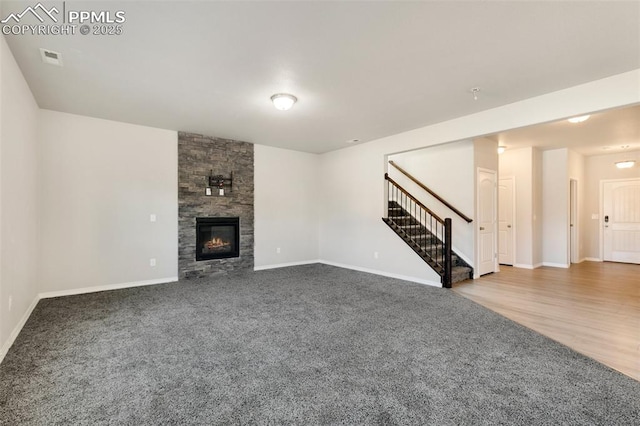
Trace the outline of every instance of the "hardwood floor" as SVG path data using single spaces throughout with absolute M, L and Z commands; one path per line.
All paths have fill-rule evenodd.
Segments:
M 640 265 L 605 262 L 583 262 L 568 269 L 545 267 L 529 270 L 501 265 L 500 272 L 487 275 L 475 280 L 462 282 L 454 286 L 454 291 L 512 320 L 538 332 L 635 379 L 640 381 Z

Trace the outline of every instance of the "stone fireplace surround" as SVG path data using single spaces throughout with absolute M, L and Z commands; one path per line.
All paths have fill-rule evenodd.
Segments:
M 179 278 L 184 279 L 222 275 L 239 270 L 253 270 L 254 262 L 254 146 L 250 143 L 183 132 L 178 132 L 178 188 Z M 196 220 L 200 217 L 240 217 L 240 257 L 231 258 L 196 261 Z M 233 186 L 231 191 L 226 191 L 224 196 L 204 195 L 211 170 L 216 175 L 228 176 L 233 171 Z

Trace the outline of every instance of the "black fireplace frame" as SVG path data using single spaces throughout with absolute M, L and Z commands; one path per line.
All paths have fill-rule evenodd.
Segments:
M 201 218 L 196 218 L 196 261 L 212 260 L 229 258 L 240 257 L 240 221 L 239 217 L 205 217 Z M 204 242 L 201 235 L 200 228 L 202 226 L 233 226 L 234 230 L 235 245 L 235 249 L 229 252 L 213 254 L 204 254 L 200 248 Z

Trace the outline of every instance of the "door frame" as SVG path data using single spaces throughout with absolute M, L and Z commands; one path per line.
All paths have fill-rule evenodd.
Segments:
M 512 246 L 513 264 L 510 266 L 515 266 L 516 262 L 517 249 L 516 246 L 516 235 L 517 213 L 517 204 L 516 200 L 517 196 L 516 185 L 516 175 L 511 175 L 502 177 L 498 175 L 498 186 L 501 179 L 502 180 L 511 180 L 512 184 Z M 498 194 L 498 198 L 497 202 L 499 207 L 499 191 Z M 499 222 L 499 216 L 498 218 L 498 224 Z M 498 266 L 499 264 L 499 258 L 498 260 Z M 498 246 L 495 247 L 498 249 Z
M 631 178 L 609 179 L 604 179 L 600 180 L 599 197 L 599 257 L 599 261 L 604 261 L 604 196 L 604 187 L 605 183 L 611 183 L 627 181 L 636 182 L 640 182 L 640 178 L 636 178 L 630 177 Z
M 499 272 L 499 268 L 497 250 L 498 245 L 497 236 L 497 230 L 498 196 L 497 198 L 498 175 L 498 171 L 479 167 L 477 167 L 475 179 L 476 183 L 475 194 L 476 192 L 476 220 L 478 220 L 480 208 L 480 183 L 479 176 L 480 172 L 488 173 L 493 175 L 493 202 L 493 216 L 492 220 L 493 224 L 493 272 Z M 474 235 L 476 240 L 475 249 L 475 256 L 474 279 L 480 277 L 478 270 L 480 262 L 480 254 L 481 250 L 480 245 L 479 231 L 478 226 L 474 226 Z
M 569 263 L 568 261 L 569 266 L 576 263 L 580 263 L 580 252 L 579 248 L 580 234 L 580 222 L 579 199 L 578 195 L 579 189 L 579 183 L 578 179 L 570 178 L 569 183 L 569 251 L 568 255 Z

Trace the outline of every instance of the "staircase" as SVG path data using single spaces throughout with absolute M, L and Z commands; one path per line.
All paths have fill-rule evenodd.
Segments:
M 451 218 L 442 219 L 409 193 L 385 173 L 385 178 L 388 183 L 388 206 L 387 217 L 381 219 L 420 256 L 434 271 L 440 275 L 443 287 L 451 288 L 451 284 L 473 278 L 473 269 L 452 250 L 451 233 Z

